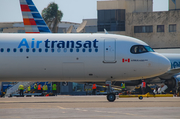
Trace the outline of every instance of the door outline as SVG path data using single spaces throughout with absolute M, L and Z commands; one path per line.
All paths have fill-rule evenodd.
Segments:
M 116 39 L 110 39 L 112 38 L 108 39 L 104 39 L 104 59 L 103 63 L 116 63 L 117 62 L 116 59 Z

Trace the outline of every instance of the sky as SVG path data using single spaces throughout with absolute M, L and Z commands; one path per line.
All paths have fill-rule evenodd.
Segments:
M 49 3 L 54 2 L 58 4 L 59 8 L 63 13 L 64 14 L 62 20 L 63 21 L 79 23 L 83 22 L 82 21 L 82 19 L 90 19 L 97 18 L 97 1 L 104 1 L 102 0 L 33 0 L 33 1 L 40 13 L 44 8 L 48 6 Z M 0 0 L 0 22 L 23 22 L 22 17 L 19 2 L 19 0 Z M 153 11 L 168 11 L 168 0 L 154 0 L 153 3 Z

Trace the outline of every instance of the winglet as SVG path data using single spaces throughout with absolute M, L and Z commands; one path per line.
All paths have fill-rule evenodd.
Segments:
M 107 33 L 106 29 L 104 29 L 105 34 L 108 34 L 108 31 Z
M 38 11 L 32 0 L 19 0 L 20 2 L 21 9 L 22 13 L 23 19 L 25 30 L 26 33 L 51 33 L 51 32 L 46 24 L 44 20 Z

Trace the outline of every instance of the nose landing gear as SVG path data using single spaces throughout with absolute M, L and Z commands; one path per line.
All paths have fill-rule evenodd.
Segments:
M 107 94 L 107 100 L 110 102 L 114 102 L 116 98 L 116 97 L 114 93 L 111 93 Z
M 111 87 L 111 81 L 106 81 L 106 86 L 108 86 L 108 90 L 107 99 L 109 102 L 114 102 L 116 98 L 115 92 L 114 94 Z

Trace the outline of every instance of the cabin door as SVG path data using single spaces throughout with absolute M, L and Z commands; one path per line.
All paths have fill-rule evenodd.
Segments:
M 104 42 L 104 61 L 102 62 L 107 63 L 116 63 L 116 40 L 114 39 L 105 39 Z

